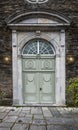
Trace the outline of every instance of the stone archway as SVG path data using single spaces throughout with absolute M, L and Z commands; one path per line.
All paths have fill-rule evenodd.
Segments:
M 33 18 L 29 18 L 29 14 L 31 17 L 31 13 L 24 14 L 17 17 L 10 21 L 8 24 L 12 30 L 12 42 L 13 60 L 13 102 L 16 106 L 16 104 L 20 105 L 24 105 L 23 98 L 23 88 L 22 71 L 22 61 L 23 57 L 22 52 L 23 46 L 29 41 L 33 39 L 43 39 L 47 41 L 53 45 L 55 49 L 56 55 L 55 76 L 55 102 L 49 104 L 51 105 L 55 105 L 60 106 L 65 104 L 65 28 L 63 28 L 69 25 L 69 24 L 68 20 L 59 16 L 55 14 L 47 13 L 41 12 L 39 16 L 40 17 L 36 19 L 36 12 L 33 12 Z M 23 16 L 24 20 L 20 21 L 22 18 Z M 26 14 L 28 16 L 28 20 L 26 16 Z M 45 18 L 47 14 L 48 17 L 46 18 Z M 55 22 L 55 18 L 56 16 L 56 20 Z M 18 22 L 17 24 L 17 20 L 18 18 Z M 45 17 L 41 17 L 44 16 L 45 14 Z M 35 22 L 35 23 L 32 22 L 36 21 Z M 16 24 L 15 22 L 16 19 Z M 24 17 L 25 15 L 25 19 Z M 50 17 L 51 15 L 51 19 Z M 54 20 L 53 18 L 54 16 Z M 37 20 L 37 24 L 36 22 Z M 37 13 L 38 15 L 38 12 Z

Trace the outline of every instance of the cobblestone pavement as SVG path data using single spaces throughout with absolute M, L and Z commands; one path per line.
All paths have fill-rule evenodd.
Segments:
M 78 130 L 78 108 L 74 108 L 58 107 L 17 107 L 19 108 L 15 107 L 0 107 L 0 130 Z

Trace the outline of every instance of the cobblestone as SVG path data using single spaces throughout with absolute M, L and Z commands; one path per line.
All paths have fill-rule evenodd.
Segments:
M 34 119 L 44 119 L 43 115 L 34 115 Z
M 42 108 L 44 117 L 52 117 L 52 113 L 50 111 L 47 107 L 44 107 Z
M 11 128 L 13 124 L 13 123 L 6 122 L 2 122 L 1 124 L 0 122 L 0 129 L 1 127 L 6 128 Z
M 33 124 L 38 125 L 46 125 L 46 124 L 45 120 L 38 119 L 34 119 L 36 120 L 33 120 Z
M 6 116 L 4 120 L 4 122 L 15 122 L 17 118 L 17 116 Z
M 23 118 L 25 117 L 20 118 L 22 117 L 18 118 L 19 119 L 15 122 L 19 123 L 21 122 L 24 123 L 32 123 L 32 118 L 31 117 L 27 117 Z
M 0 120 L 1 120 L 7 115 L 6 111 L 5 113 L 0 113 Z
M 42 112 L 41 107 L 32 107 L 31 112 L 31 114 L 42 114 Z
M 47 130 L 78 130 L 78 127 L 74 126 L 69 126 L 57 125 L 49 125 L 51 126 L 47 126 Z
M 10 128 L 0 128 L 0 130 L 10 130 Z
M 0 107 L 0 130 L 78 130 L 78 108 L 74 108 L 58 107 L 18 107 L 20 108 L 12 107 Z
M 30 130 L 46 130 L 46 126 L 37 126 L 31 125 Z
M 14 130 L 28 130 L 29 129 L 29 125 L 25 124 L 15 124 L 13 128 L 11 129 Z

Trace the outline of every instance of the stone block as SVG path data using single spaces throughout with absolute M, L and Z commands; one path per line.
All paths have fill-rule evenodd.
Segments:
M 42 108 L 44 117 L 52 117 L 52 114 L 48 108 L 49 107 L 44 107 Z
M 30 126 L 30 130 L 46 130 L 46 126 L 42 126 L 32 125 Z
M 65 129 L 64 128 L 64 127 L 60 125 L 49 125 L 48 127 L 47 125 L 47 130 L 67 130 Z
M 51 124 L 56 124 L 54 125 L 59 124 L 59 125 L 63 124 L 62 118 L 46 118 L 46 122 L 48 125 Z
M 31 114 L 42 114 L 42 111 L 40 107 L 32 107 L 31 112 Z
M 42 119 L 43 120 L 44 119 L 43 115 L 34 115 L 34 119 Z
M 32 118 L 28 117 L 30 118 L 24 117 L 20 117 L 22 118 L 18 118 L 16 122 L 18 123 L 22 122 L 20 123 L 32 123 Z
M 7 114 L 5 111 L 4 113 L 0 113 L 0 120 L 2 120 Z
M 29 129 L 29 125 L 27 124 L 15 124 L 12 129 L 13 130 L 28 130 Z
M 6 116 L 3 121 L 6 122 L 15 122 L 18 117 L 16 116 Z
M 1 124 L 0 122 L 0 128 L 11 128 L 13 124 L 13 123 L 6 122 L 2 122 Z
M 78 130 L 78 127 L 74 126 L 66 125 L 49 125 L 48 127 L 47 125 L 47 130 Z
M 0 128 L 0 130 L 10 130 L 10 128 Z
M 32 123 L 32 124 L 39 125 L 46 125 L 46 121 L 44 120 L 38 119 L 34 119 Z

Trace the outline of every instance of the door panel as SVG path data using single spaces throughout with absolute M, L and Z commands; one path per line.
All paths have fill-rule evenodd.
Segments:
M 54 74 L 52 72 L 49 72 L 45 73 L 41 73 L 41 77 L 40 75 L 41 79 L 40 82 L 41 80 L 40 88 L 41 86 L 40 97 L 40 102 L 43 103 L 47 102 L 48 103 L 53 103 L 54 99 L 54 79 L 53 81 L 54 77 Z
M 37 70 L 38 67 L 37 64 L 38 63 L 36 58 L 34 57 L 33 59 L 29 58 L 26 59 L 25 57 L 23 60 L 23 71 L 32 71 Z
M 41 68 L 40 66 L 41 70 L 46 70 L 46 71 L 50 70 L 54 70 L 55 66 L 54 61 L 54 57 L 53 59 L 51 58 L 47 59 L 41 58 L 40 62 L 41 66 Z
M 26 83 L 25 91 L 28 93 L 36 93 L 36 88 L 37 90 L 36 85 L 37 87 L 36 80 L 36 74 L 32 73 L 30 73 L 26 74 L 28 73 L 24 74 L 26 75 L 25 85 Z
M 41 102 L 39 103 L 54 103 L 54 99 L 53 101 L 52 96 L 51 94 L 42 94 L 41 97 Z
M 52 93 L 52 79 L 51 74 L 47 73 L 49 74 L 43 73 L 45 74 L 41 74 L 41 81 L 42 79 L 41 83 L 42 81 L 41 87 L 42 85 L 42 92 L 45 93 Z
M 38 90 L 37 83 L 37 74 L 35 73 L 31 73 L 29 72 L 25 73 L 27 72 L 23 73 L 23 78 L 24 92 L 24 101 L 25 103 L 34 102 L 38 102 L 38 91 L 37 88 Z

